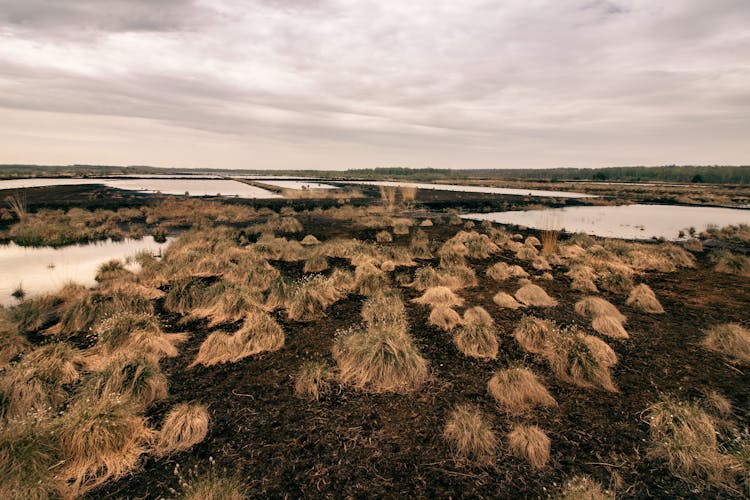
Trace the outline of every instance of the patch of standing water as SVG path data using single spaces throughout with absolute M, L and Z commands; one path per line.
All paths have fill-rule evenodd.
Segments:
M 679 231 L 687 232 L 691 227 L 700 232 L 711 226 L 721 226 L 744 224 L 750 224 L 750 211 L 737 209 L 708 207 L 696 207 L 669 205 L 637 205 L 568 207 L 555 209 L 501 212 L 463 215 L 465 219 L 480 220 L 488 220 L 499 223 L 520 225 L 540 229 L 548 229 L 563 230 L 570 233 L 581 232 L 597 236 L 628 239 L 642 239 L 663 238 L 669 240 L 679 239 Z
M 391 187 L 410 187 L 421 189 L 478 193 L 503 194 L 523 196 L 546 197 L 571 198 L 587 198 L 596 196 L 583 193 L 562 191 L 554 191 L 527 189 L 493 187 L 466 185 L 420 183 L 383 181 L 344 181 L 348 184 L 371 185 Z
M 140 240 L 128 239 L 118 242 L 106 241 L 58 248 L 46 247 L 22 247 L 12 243 L 0 246 L 0 304 L 9 305 L 17 303 L 11 294 L 20 286 L 28 297 L 55 292 L 71 281 L 89 287 L 96 285 L 95 276 L 100 265 L 111 260 L 130 260 L 143 251 L 159 256 L 164 248 L 174 238 L 168 238 L 166 243 L 157 243 L 149 236 Z M 130 269 L 138 266 L 131 263 Z
M 280 196 L 267 190 L 236 181 L 223 179 L 148 178 L 83 178 L 79 179 L 63 178 L 27 178 L 24 179 L 0 180 L 0 190 L 61 185 L 90 185 L 97 184 L 119 189 L 146 192 L 160 192 L 164 194 L 183 195 L 187 193 L 192 196 L 214 196 L 218 195 L 251 199 L 280 198 Z
M 337 186 L 318 182 L 291 180 L 263 180 L 262 183 L 281 188 L 298 189 L 337 189 Z

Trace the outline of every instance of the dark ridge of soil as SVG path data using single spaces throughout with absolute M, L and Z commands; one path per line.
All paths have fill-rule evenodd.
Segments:
M 460 292 L 468 307 L 481 305 L 493 315 L 501 333 L 501 349 L 496 361 L 480 361 L 465 357 L 453 345 L 449 334 L 427 324 L 428 310 L 410 301 L 420 293 L 410 288 L 400 288 L 406 302 L 411 334 L 430 365 L 432 379 L 419 391 L 406 395 L 363 393 L 347 387 L 337 388 L 316 403 L 298 399 L 293 394 L 294 377 L 303 360 L 324 360 L 333 365 L 330 349 L 335 331 L 359 322 L 363 297 L 353 295 L 331 306 L 325 319 L 310 323 L 291 322 L 281 312 L 274 315 L 287 334 L 285 348 L 221 366 L 187 368 L 209 331 L 202 321 L 179 326 L 177 317 L 157 310 L 169 331 L 190 331 L 191 339 L 181 346 L 179 357 L 162 362 L 170 383 L 170 398 L 154 405 L 148 415 L 156 427 L 174 403 L 197 400 L 209 404 L 212 420 L 208 437 L 190 451 L 163 459 L 147 458 L 139 471 L 90 493 L 89 498 L 160 498 L 178 486 L 173 467 L 208 469 L 211 456 L 220 468 L 239 475 L 246 482 L 251 496 L 276 497 L 547 497 L 556 493 L 565 478 L 586 472 L 623 497 L 669 497 L 698 498 L 727 496 L 727 492 L 711 489 L 695 490 L 673 477 L 662 462 L 648 460 L 648 429 L 644 411 L 666 393 L 685 399 L 699 398 L 703 389 L 715 389 L 732 400 L 738 425 L 750 424 L 750 386 L 745 372 L 699 346 L 705 328 L 728 321 L 746 321 L 750 295 L 750 279 L 711 272 L 702 258 L 700 267 L 668 274 L 652 273 L 644 277 L 668 312 L 662 315 L 645 314 L 625 305 L 625 296 L 604 292 L 600 295 L 613 303 L 629 318 L 626 327 L 632 338 L 624 341 L 607 340 L 621 359 L 612 374 L 620 393 L 581 389 L 558 381 L 543 360 L 522 351 L 510 334 L 524 313 L 552 319 L 563 325 L 577 323 L 593 334 L 587 322 L 574 314 L 573 304 L 585 295 L 571 290 L 563 268 L 554 268 L 555 281 L 533 280 L 561 302 L 559 307 L 513 311 L 496 307 L 491 298 L 499 289 L 512 293 L 519 287 L 514 279 L 497 284 L 483 273 L 497 259 L 520 264 L 509 251 L 491 259 L 470 261 L 480 281 L 479 286 Z M 458 403 L 474 403 L 490 418 L 499 437 L 503 438 L 515 423 L 535 423 L 545 430 L 553 442 L 549 467 L 537 472 L 502 447 L 494 468 L 476 468 L 456 463 L 441 435 L 448 413 Z M 486 384 L 494 370 L 518 362 L 529 364 L 543 379 L 560 406 L 515 418 L 500 412 L 486 392 Z M 301 216 L 306 231 L 322 240 L 353 233 L 346 223 Z M 441 225 L 422 229 L 433 239 L 445 240 L 461 227 Z M 299 274 L 301 264 L 273 263 L 286 273 Z M 359 238 L 373 238 L 377 230 L 354 230 Z M 392 244 L 403 244 L 409 238 L 400 236 Z

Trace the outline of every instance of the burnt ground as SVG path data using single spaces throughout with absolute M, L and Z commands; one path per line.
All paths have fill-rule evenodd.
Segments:
M 736 367 L 699 346 L 705 328 L 727 321 L 747 321 L 750 292 L 749 279 L 714 273 L 701 255 L 699 268 L 669 274 L 651 273 L 643 279 L 654 291 L 668 313 L 653 316 L 625 306 L 625 296 L 601 293 L 629 317 L 626 326 L 631 338 L 624 341 L 607 340 L 621 359 L 612 372 L 620 393 L 581 389 L 558 381 L 541 359 L 521 351 L 510 334 L 523 314 L 531 313 L 565 325 L 578 322 L 593 334 L 588 325 L 573 313 L 573 304 L 585 295 L 571 290 L 563 268 L 554 268 L 555 281 L 536 281 L 561 303 L 557 308 L 514 311 L 498 308 L 491 299 L 498 290 L 516 291 L 516 281 L 497 283 L 484 276 L 484 269 L 499 259 L 518 264 L 513 254 L 506 252 L 496 257 L 471 263 L 480 279 L 480 286 L 461 292 L 467 307 L 481 305 L 494 316 L 502 336 L 498 359 L 486 362 L 467 358 L 455 349 L 448 334 L 427 324 L 428 310 L 406 300 L 412 335 L 430 366 L 431 380 L 418 391 L 407 395 L 365 393 L 339 386 L 316 402 L 297 399 L 293 393 L 294 377 L 303 360 L 317 359 L 334 365 L 330 352 L 334 331 L 359 321 L 363 297 L 353 295 L 329 308 L 327 318 L 311 323 L 289 322 L 282 313 L 275 314 L 286 333 L 286 345 L 281 350 L 214 367 L 187 368 L 209 331 L 202 322 L 178 325 L 179 317 L 159 312 L 169 332 L 188 331 L 192 334 L 177 357 L 162 362 L 170 384 L 170 398 L 154 405 L 148 415 L 156 427 L 170 407 L 179 402 L 200 401 L 209 405 L 212 420 L 208 437 L 189 451 L 166 458 L 147 458 L 139 470 L 88 495 L 92 498 L 156 498 L 170 495 L 170 488 L 178 488 L 173 468 L 209 470 L 209 456 L 222 468 L 243 478 L 252 497 L 546 497 L 555 493 L 567 477 L 586 472 L 623 497 L 714 497 L 728 494 L 717 490 L 694 490 L 671 476 L 663 463 L 647 459 L 648 432 L 644 411 L 666 393 L 685 399 L 699 398 L 703 389 L 715 389 L 732 400 L 738 424 L 749 425 L 750 391 L 746 368 Z M 516 422 L 539 424 L 553 441 L 549 467 L 537 472 L 502 447 L 494 467 L 478 468 L 456 462 L 441 435 L 448 413 L 459 403 L 473 403 L 490 417 L 498 436 L 504 436 Z M 529 364 L 542 378 L 560 405 L 516 418 L 499 411 L 484 389 L 494 370 L 520 361 Z M 377 230 L 353 230 L 346 225 L 300 215 L 305 228 L 321 240 L 342 235 L 373 238 Z M 440 225 L 424 229 L 433 240 L 443 240 L 459 229 L 455 226 Z M 286 273 L 299 273 L 301 265 L 273 262 Z M 401 287 L 405 299 L 415 298 L 419 292 Z M 412 273 L 417 268 L 398 268 L 395 273 Z M 404 244 L 407 237 L 397 236 L 393 244 Z

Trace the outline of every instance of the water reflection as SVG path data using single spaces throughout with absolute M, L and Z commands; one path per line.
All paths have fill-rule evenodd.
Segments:
M 69 246 L 62 248 L 40 247 L 35 248 L 21 247 L 13 243 L 0 246 L 0 303 L 6 305 L 12 304 L 16 301 L 11 295 L 20 284 L 27 297 L 57 291 L 67 283 L 72 281 L 89 287 L 95 284 L 95 276 L 98 268 L 101 264 L 113 259 L 123 260 L 134 257 L 143 250 L 157 255 L 173 239 L 169 237 L 166 243 L 156 243 L 151 236 L 139 240 L 128 239 L 118 242 L 109 241 Z
M 500 223 L 521 225 L 541 229 L 563 229 L 567 232 L 582 232 L 598 236 L 631 239 L 640 239 L 663 238 L 671 240 L 678 239 L 680 230 L 686 231 L 692 227 L 699 232 L 711 225 L 720 226 L 743 224 L 750 224 L 750 211 L 737 209 L 708 207 L 694 207 L 667 205 L 646 205 L 639 204 L 623 206 L 603 206 L 569 207 L 556 209 L 500 212 L 481 214 L 468 214 L 463 217 L 475 220 L 488 220 Z
M 455 191 L 477 193 L 504 194 L 513 195 L 543 197 L 574 198 L 587 198 L 596 196 L 583 193 L 562 191 L 555 191 L 528 189 L 507 188 L 463 185 L 423 183 L 380 181 L 344 181 L 349 184 L 359 184 L 396 187 L 413 187 L 419 189 L 426 189 L 446 191 Z

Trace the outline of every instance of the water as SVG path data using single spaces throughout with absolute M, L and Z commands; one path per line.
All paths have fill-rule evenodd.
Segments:
M 60 248 L 44 247 L 22 247 L 12 243 L 0 247 L 0 304 L 7 305 L 15 303 L 16 299 L 10 295 L 20 284 L 28 297 L 56 291 L 71 281 L 90 287 L 96 285 L 95 276 L 98 268 L 101 264 L 114 259 L 123 260 L 134 256 L 143 251 L 158 255 L 173 238 L 169 238 L 165 243 L 156 243 L 150 235 L 140 240 L 127 239 L 119 242 L 106 241 Z
M 602 206 L 570 207 L 542 210 L 514 211 L 463 215 L 464 219 L 487 220 L 500 223 L 521 225 L 539 229 L 555 229 L 573 233 L 580 232 L 598 236 L 628 239 L 640 239 L 663 238 L 670 240 L 678 240 L 680 229 L 687 233 L 688 228 L 693 227 L 699 232 L 705 230 L 709 225 L 720 226 L 743 224 L 750 224 L 750 210 L 708 207 L 693 207 L 669 205 L 647 205 L 638 204 L 623 206 Z
M 297 180 L 263 180 L 262 183 L 282 188 L 295 189 L 299 190 L 302 189 L 338 189 L 338 187 L 333 185 L 317 182 Z
M 233 180 L 217 179 L 208 179 L 162 178 L 149 177 L 145 178 L 91 178 L 81 179 L 59 178 L 35 178 L 4 180 L 0 180 L 0 190 L 59 185 L 88 185 L 97 184 L 119 189 L 146 192 L 160 192 L 164 194 L 183 195 L 187 192 L 192 196 L 214 196 L 218 195 L 245 198 L 280 198 L 281 196 L 264 189 Z
M 360 184 L 381 186 L 404 187 L 412 187 L 420 189 L 425 189 L 479 193 L 502 194 L 526 196 L 543 197 L 574 198 L 587 198 L 596 196 L 583 193 L 562 191 L 554 191 L 527 189 L 507 188 L 477 186 L 445 184 L 421 183 L 382 181 L 346 181 L 346 183 L 353 184 Z

